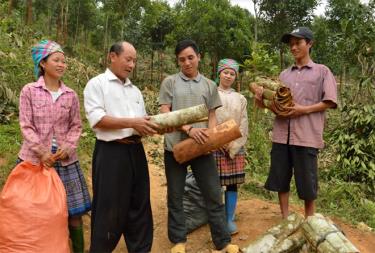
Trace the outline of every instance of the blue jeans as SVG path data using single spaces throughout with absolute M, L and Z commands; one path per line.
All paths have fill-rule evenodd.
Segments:
M 231 242 L 231 237 L 227 228 L 227 224 L 225 216 L 225 209 L 222 199 L 220 182 L 214 158 L 211 154 L 198 157 L 180 165 L 174 158 L 172 152 L 165 150 L 164 155 L 165 168 L 167 181 L 168 220 L 168 234 L 169 240 L 173 243 L 177 243 L 186 242 L 186 237 L 187 233 L 185 223 L 185 218 L 183 208 L 183 195 L 187 171 L 187 167 L 190 165 L 195 178 L 205 201 L 208 217 L 208 221 L 210 228 L 213 242 L 216 248 L 220 250 Z

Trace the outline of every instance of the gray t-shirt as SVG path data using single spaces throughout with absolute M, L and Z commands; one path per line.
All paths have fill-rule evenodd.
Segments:
M 201 104 L 205 104 L 209 110 L 215 109 L 223 105 L 222 104 L 218 92 L 216 84 L 212 81 L 200 74 L 198 74 L 194 79 L 190 79 L 181 72 L 167 77 L 162 81 L 159 97 L 159 105 L 167 104 L 171 106 L 171 111 L 173 111 Z M 172 151 L 174 145 L 188 137 L 184 132 L 176 131 L 171 133 L 165 134 L 165 138 L 164 141 L 166 150 Z M 207 121 L 191 124 L 197 128 L 204 128 L 208 127 Z

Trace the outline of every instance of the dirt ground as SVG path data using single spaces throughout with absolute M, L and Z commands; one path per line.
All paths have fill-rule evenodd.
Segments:
M 232 237 L 232 242 L 243 248 L 247 246 L 254 240 L 268 229 L 280 222 L 279 208 L 277 204 L 253 198 L 247 198 L 241 195 L 236 212 L 237 225 L 240 232 Z M 152 253 L 168 253 L 171 246 L 167 236 L 167 216 L 166 193 L 166 181 L 163 168 L 160 165 L 160 160 L 156 162 L 151 156 L 157 150 L 161 150 L 160 143 L 158 144 L 147 144 L 145 147 L 148 155 L 151 185 L 151 199 L 154 222 L 154 238 L 153 242 Z M 375 233 L 363 231 L 342 222 L 336 218 L 332 218 L 336 224 L 338 224 L 352 243 L 363 253 L 375 253 Z M 187 253 L 209 253 L 213 247 L 208 226 L 207 225 L 200 228 L 188 235 L 187 248 Z M 89 249 L 89 217 L 85 216 L 84 220 L 85 226 L 86 249 Z M 114 252 L 122 252 L 127 253 L 126 247 L 122 239 Z M 292 207 L 292 210 L 302 213 L 303 209 L 299 207 Z M 88 183 L 91 188 L 90 179 Z

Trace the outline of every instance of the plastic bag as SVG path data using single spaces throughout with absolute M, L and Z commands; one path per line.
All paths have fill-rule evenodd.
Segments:
M 200 190 L 192 173 L 188 172 L 186 178 L 183 199 L 183 205 L 185 217 L 185 221 L 187 232 L 189 233 L 193 231 L 203 225 L 208 224 L 208 217 L 204 200 Z
M 66 195 L 64 187 L 56 171 L 52 168 L 45 169 L 41 166 L 32 164 L 24 161 L 17 165 L 10 174 L 4 187 L 0 195 L 0 252 L 11 252 L 66 253 L 70 252 L 69 245 L 68 218 Z

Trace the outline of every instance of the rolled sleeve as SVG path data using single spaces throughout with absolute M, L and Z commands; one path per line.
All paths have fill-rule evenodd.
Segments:
M 324 70 L 323 87 L 322 101 L 330 101 L 336 104 L 335 109 L 337 106 L 337 85 L 334 76 L 330 70 L 326 67 Z
M 218 91 L 216 84 L 212 81 L 210 79 L 209 83 L 210 91 L 210 97 L 207 105 L 209 110 L 216 109 L 222 106 L 222 104 Z
M 91 127 L 93 128 L 106 114 L 104 102 L 104 98 L 101 89 L 99 88 L 99 84 L 94 81 L 90 80 L 87 84 L 84 90 L 84 106 L 86 114 L 86 116 Z
M 173 82 L 173 75 L 172 77 L 168 77 L 165 79 L 163 81 L 161 85 L 159 96 L 159 105 L 168 104 L 168 105 L 172 104 L 173 96 L 173 86 L 172 88 Z
M 21 91 L 20 95 L 19 104 L 19 115 L 20 127 L 22 135 L 25 141 L 29 143 L 31 149 L 37 156 L 41 156 L 45 152 L 48 150 L 43 146 L 39 137 L 37 133 L 38 132 L 34 124 L 33 119 L 33 115 L 31 100 L 31 95 L 30 86 L 25 86 Z
M 80 109 L 78 97 L 75 93 L 72 106 L 70 110 L 69 131 L 67 135 L 66 140 L 63 144 L 63 146 L 68 147 L 69 151 L 68 150 L 69 156 L 72 156 L 76 151 L 81 133 L 82 129 L 82 127 L 79 107 Z

